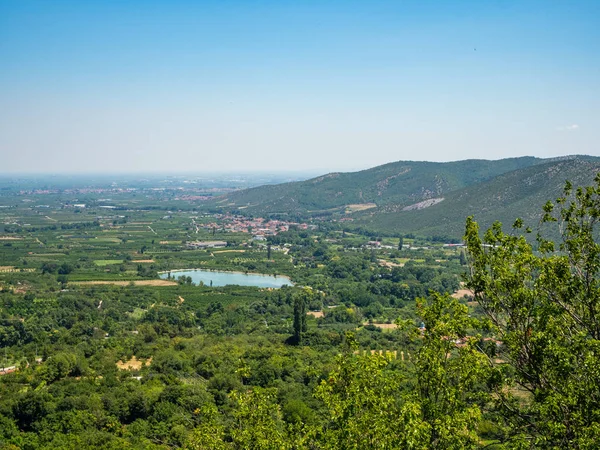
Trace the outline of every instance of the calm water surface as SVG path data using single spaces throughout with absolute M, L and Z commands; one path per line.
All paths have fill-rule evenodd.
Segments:
M 175 279 L 181 276 L 191 277 L 193 282 L 197 284 L 201 282 L 210 287 L 212 280 L 212 286 L 238 285 L 243 286 L 253 286 L 267 288 L 279 288 L 285 285 L 294 286 L 290 279 L 284 276 L 277 276 L 258 274 L 247 274 L 235 272 L 215 271 L 200 269 L 191 270 L 171 271 L 171 277 Z M 168 277 L 168 273 L 161 273 L 160 278 L 165 279 Z

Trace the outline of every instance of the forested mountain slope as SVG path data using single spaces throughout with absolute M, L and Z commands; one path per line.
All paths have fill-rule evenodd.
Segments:
M 485 181 L 504 173 L 542 163 L 543 159 L 531 157 L 521 157 L 495 161 L 483 160 L 470 160 L 442 163 L 430 162 L 398 161 L 358 172 L 348 173 L 332 173 L 305 181 L 258 187 L 235 192 L 217 200 L 215 204 L 226 209 L 245 209 L 254 214 L 281 213 L 313 213 L 321 211 L 342 208 L 348 205 L 374 203 L 380 206 L 391 204 L 404 205 L 439 196 L 458 189 Z
M 472 215 L 486 227 L 496 220 L 508 223 L 521 216 L 528 223 L 535 225 L 540 217 L 539 205 L 559 195 L 566 179 L 577 185 L 590 184 L 600 169 L 600 158 L 588 156 L 572 156 L 548 159 L 529 157 L 514 158 L 495 161 L 469 160 L 444 163 L 401 161 L 354 173 L 333 173 L 306 181 L 258 187 L 235 192 L 213 200 L 210 205 L 224 211 L 261 215 L 275 214 L 309 216 L 329 216 L 334 219 L 351 218 L 351 226 L 358 226 L 388 234 L 416 233 L 422 235 L 462 237 L 465 217 Z
M 444 200 L 429 207 L 406 210 L 400 205 L 389 205 L 363 212 L 355 221 L 373 228 L 388 231 L 395 230 L 430 235 L 444 235 L 461 237 L 464 230 L 465 218 L 472 214 L 484 229 L 497 220 L 510 227 L 517 216 L 523 218 L 526 224 L 534 227 L 538 224 L 542 211 L 541 206 L 549 199 L 555 199 L 560 196 L 566 180 L 571 181 L 574 186 L 590 185 L 600 169 L 600 158 L 579 157 L 574 159 L 556 160 L 506 173 L 484 182 L 451 192 L 444 196 Z

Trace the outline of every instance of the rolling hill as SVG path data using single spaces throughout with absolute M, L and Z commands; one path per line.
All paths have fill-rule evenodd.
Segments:
M 217 200 L 217 204 L 228 209 L 246 209 L 255 214 L 291 213 L 312 213 L 345 207 L 347 205 L 375 203 L 379 206 L 390 204 L 408 204 L 447 193 L 454 190 L 488 180 L 503 173 L 541 163 L 545 160 L 531 157 L 522 157 L 495 161 L 479 160 L 469 160 L 445 163 L 404 161 L 400 161 L 353 173 L 332 173 L 304 181 L 256 187 L 235 192 Z
M 535 228 L 538 224 L 542 211 L 542 207 L 547 201 L 561 196 L 565 181 L 570 180 L 575 186 L 590 185 L 600 170 L 600 159 L 576 158 L 567 160 L 553 161 L 505 173 L 487 181 L 448 193 L 443 200 L 431 206 L 419 209 L 412 209 L 390 206 L 374 209 L 355 218 L 354 223 L 378 230 L 389 232 L 393 230 L 416 233 L 423 235 L 446 235 L 460 238 L 464 231 L 465 217 L 473 215 L 482 228 L 488 228 L 496 219 L 509 227 L 518 216 L 527 224 Z
M 473 215 L 486 226 L 496 220 L 512 223 L 515 217 L 523 217 L 528 223 L 537 222 L 541 205 L 560 194 L 565 181 L 569 179 L 575 184 L 590 184 L 600 168 L 600 158 L 585 155 L 548 159 L 529 157 L 513 158 L 494 161 L 482 160 L 468 160 L 445 163 L 400 161 L 353 173 L 333 173 L 305 181 L 258 187 L 234 192 L 213 201 L 211 207 L 223 210 L 258 215 L 330 216 L 351 218 L 353 225 L 389 233 L 417 233 L 423 235 L 444 235 L 461 237 L 466 216 Z

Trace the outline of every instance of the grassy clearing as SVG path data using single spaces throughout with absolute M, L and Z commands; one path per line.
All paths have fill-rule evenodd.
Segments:
M 95 264 L 98 266 L 113 265 L 118 264 L 122 264 L 123 262 L 123 260 L 110 260 L 106 259 L 108 260 L 95 260 L 94 263 Z
M 359 211 L 362 211 L 378 207 L 375 203 L 365 203 L 363 204 L 351 204 L 347 205 L 345 209 L 345 213 L 347 214 Z
M 452 293 L 452 297 L 458 299 L 462 299 L 465 295 L 469 297 L 473 297 L 473 293 L 471 290 L 467 289 L 459 289 L 458 291 L 453 294 Z
M 119 360 L 115 365 L 121 370 L 140 370 L 143 366 L 147 366 L 151 364 L 152 358 L 147 359 L 146 362 L 140 359 L 139 361 L 135 355 L 129 360 L 124 362 Z
M 362 325 L 372 325 L 379 328 L 383 330 L 391 330 L 396 329 L 398 328 L 397 324 L 393 323 L 370 323 L 366 322 Z
M 404 263 L 396 263 L 384 260 L 380 259 L 382 260 L 379 260 L 379 265 L 382 266 L 390 268 L 399 267 L 403 267 L 404 265 Z

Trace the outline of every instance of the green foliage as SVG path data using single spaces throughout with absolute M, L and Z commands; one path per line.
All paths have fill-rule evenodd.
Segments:
M 600 383 L 600 362 L 597 357 L 600 347 L 600 246 L 597 242 L 597 223 L 600 216 L 600 177 L 596 177 L 596 185 L 573 191 L 568 182 L 562 197 L 544 207 L 543 222 L 557 225 L 563 237 L 558 247 L 539 235 L 537 241 L 538 251 L 521 235 L 503 233 L 499 222 L 486 232 L 483 241 L 479 238 L 477 225 L 471 218 L 467 222 L 466 237 L 471 260 L 470 286 L 506 349 L 501 354 L 507 367 L 496 381 L 498 406 L 515 432 L 533 441 L 536 446 L 547 448 L 594 448 L 600 437 L 600 404 L 598 398 L 598 387 Z M 517 392 L 524 394 L 525 400 L 514 398 Z M 519 220 L 514 226 L 523 227 Z
M 64 352 L 57 353 L 50 357 L 40 369 L 40 375 L 41 379 L 47 382 L 53 382 L 69 375 L 76 369 L 77 357 L 75 354 Z
M 476 428 L 482 416 L 481 406 L 486 400 L 485 391 L 478 385 L 490 377 L 490 365 L 485 355 L 477 347 L 478 337 L 468 335 L 468 332 L 479 327 L 479 322 L 469 316 L 467 307 L 461 304 L 455 299 L 435 293 L 427 304 L 424 300 L 419 302 L 419 310 L 425 324 L 424 341 L 415 361 L 417 376 L 417 392 L 423 419 L 429 426 L 429 439 L 428 448 L 461 449 L 476 448 L 479 440 Z
M 536 410 L 529 394 L 515 388 L 519 374 L 495 339 L 499 330 L 473 318 L 484 311 L 443 294 L 458 290 L 463 259 L 458 248 L 442 246 L 441 236 L 429 241 L 406 233 L 403 251 L 398 251 L 398 240 L 363 229 L 353 234 L 349 223 L 321 220 L 269 237 L 265 244 L 252 241 L 246 233 L 227 233 L 228 250 L 192 250 L 183 245 L 192 239 L 209 240 L 212 234 L 224 235 L 220 214 L 204 216 L 184 201 L 168 199 L 182 192 L 149 191 L 137 195 L 114 192 L 114 198 L 133 200 L 118 211 L 121 217 L 90 208 L 75 212 L 62 205 L 69 193 L 56 195 L 48 217 L 28 205 L 10 206 L 10 214 L 21 224 L 0 248 L 0 341 L 4 366 L 16 367 L 0 378 L 0 446 L 10 448 L 186 448 L 209 449 L 274 448 L 369 448 L 460 449 L 495 443 L 512 446 L 533 442 L 544 447 L 542 427 L 535 435 L 506 408 L 521 409 L 532 418 L 550 418 L 545 425 L 560 433 L 563 396 L 549 391 L 535 391 L 554 402 L 540 402 Z M 287 274 L 297 286 L 273 290 L 236 286 L 194 286 L 187 277 L 167 286 L 136 286 L 160 272 L 192 267 Z M 564 371 L 590 373 L 597 367 L 588 335 L 560 350 Z M 568 395 L 573 403 L 588 394 L 588 408 L 569 415 L 570 424 L 595 418 L 592 387 Z M 393 189 L 418 185 L 413 175 L 391 178 L 385 200 L 391 200 Z M 581 448 L 596 439 L 591 426 L 576 441 Z M 551 253 L 551 243 L 540 239 L 536 249 L 562 257 L 568 250 Z M 397 174 L 397 164 L 378 171 L 382 181 Z M 576 343 L 587 348 L 587 359 L 572 358 Z M 568 288 L 570 280 L 557 270 L 552 275 Z M 80 281 L 118 281 L 120 285 L 84 284 Z M 524 285 L 535 285 L 540 265 Z M 0 190 L 0 203 L 15 203 Z M 400 317 L 400 329 L 385 326 Z M 572 282 L 571 295 L 584 286 Z M 555 207 L 546 206 L 549 224 Z M 103 196 L 89 194 L 88 205 Z M 368 246 L 369 239 L 381 242 L 381 247 Z M 427 167 L 416 164 L 412 175 Z M 578 312 L 586 321 L 589 308 Z M 450 188 L 463 182 L 446 180 Z M 83 225 L 98 216 L 98 224 Z M 596 249 L 588 259 L 594 265 Z M 474 162 L 480 169 L 488 163 Z
M 356 313 L 353 308 L 348 308 L 344 306 L 338 306 L 338 307 L 330 309 L 324 317 L 323 322 L 326 323 L 357 323 L 357 317 Z
M 219 421 L 218 411 L 214 405 L 209 404 L 197 409 L 194 413 L 201 423 L 195 427 L 184 448 L 196 450 L 226 450 L 232 447 L 224 441 L 225 431 L 225 427 Z
M 337 366 L 320 385 L 316 391 L 316 397 L 322 400 L 326 407 L 325 425 L 317 434 L 320 448 L 335 449 L 341 448 L 358 449 L 424 448 L 425 437 L 427 433 L 427 426 L 421 422 L 419 405 L 411 402 L 405 403 L 399 395 L 403 378 L 399 372 L 388 369 L 389 361 L 381 355 L 357 356 L 349 352 L 338 358 Z
M 233 392 L 231 396 L 235 407 L 233 415 L 234 419 L 234 424 L 230 430 L 234 449 L 263 450 L 274 450 L 291 448 L 287 434 L 284 428 L 280 408 L 276 401 L 276 392 L 268 389 L 255 388 L 245 392 Z
M 472 160 L 441 164 L 437 163 L 406 161 L 399 161 L 356 173 L 336 173 L 301 182 L 262 186 L 229 194 L 227 199 L 235 209 L 242 205 L 249 212 L 260 215 L 276 213 L 301 214 L 308 212 L 329 213 L 342 210 L 346 205 L 374 202 L 378 205 L 406 205 L 421 200 L 424 191 L 435 192 L 439 195 L 468 186 L 507 172 L 520 168 L 538 164 L 544 160 L 528 157 L 494 161 Z
M 293 342 L 297 345 L 302 343 L 302 335 L 307 331 L 306 320 L 307 303 L 309 303 L 312 292 L 308 288 L 304 288 L 303 291 L 294 295 L 294 305 L 293 328 L 294 333 L 293 336 Z
M 388 449 L 459 449 L 476 448 L 480 440 L 476 431 L 482 416 L 481 406 L 487 398 L 484 389 L 477 386 L 490 375 L 490 366 L 486 356 L 476 348 L 477 338 L 473 337 L 462 341 L 478 322 L 469 317 L 467 308 L 451 297 L 434 294 L 429 302 L 421 301 L 419 309 L 427 328 L 422 337 L 413 327 L 413 331 L 423 342 L 415 361 L 415 385 L 407 391 L 403 390 L 408 375 L 393 368 L 389 359 L 379 355 L 359 356 L 349 351 L 338 358 L 338 365 L 317 388 L 316 395 L 327 406 L 326 425 L 318 435 L 321 448 Z M 351 350 L 356 348 L 352 334 L 346 338 Z M 466 343 L 457 347 L 458 341 Z
M 600 164 L 598 159 L 578 156 L 571 159 L 553 160 L 539 160 L 537 164 L 515 169 L 468 186 L 441 194 L 444 200 L 430 207 L 406 211 L 401 210 L 406 204 L 398 201 L 398 205 L 388 206 L 355 214 L 354 227 L 361 227 L 380 232 L 415 233 L 421 236 L 443 237 L 446 242 L 461 237 L 464 231 L 465 216 L 473 216 L 485 229 L 498 220 L 504 223 L 512 223 L 515 217 L 523 217 L 535 223 L 542 216 L 538 206 L 560 193 L 565 179 L 571 179 L 575 185 L 586 185 L 592 183 L 594 174 L 600 171 Z M 559 233 L 553 233 L 552 239 L 558 238 Z

